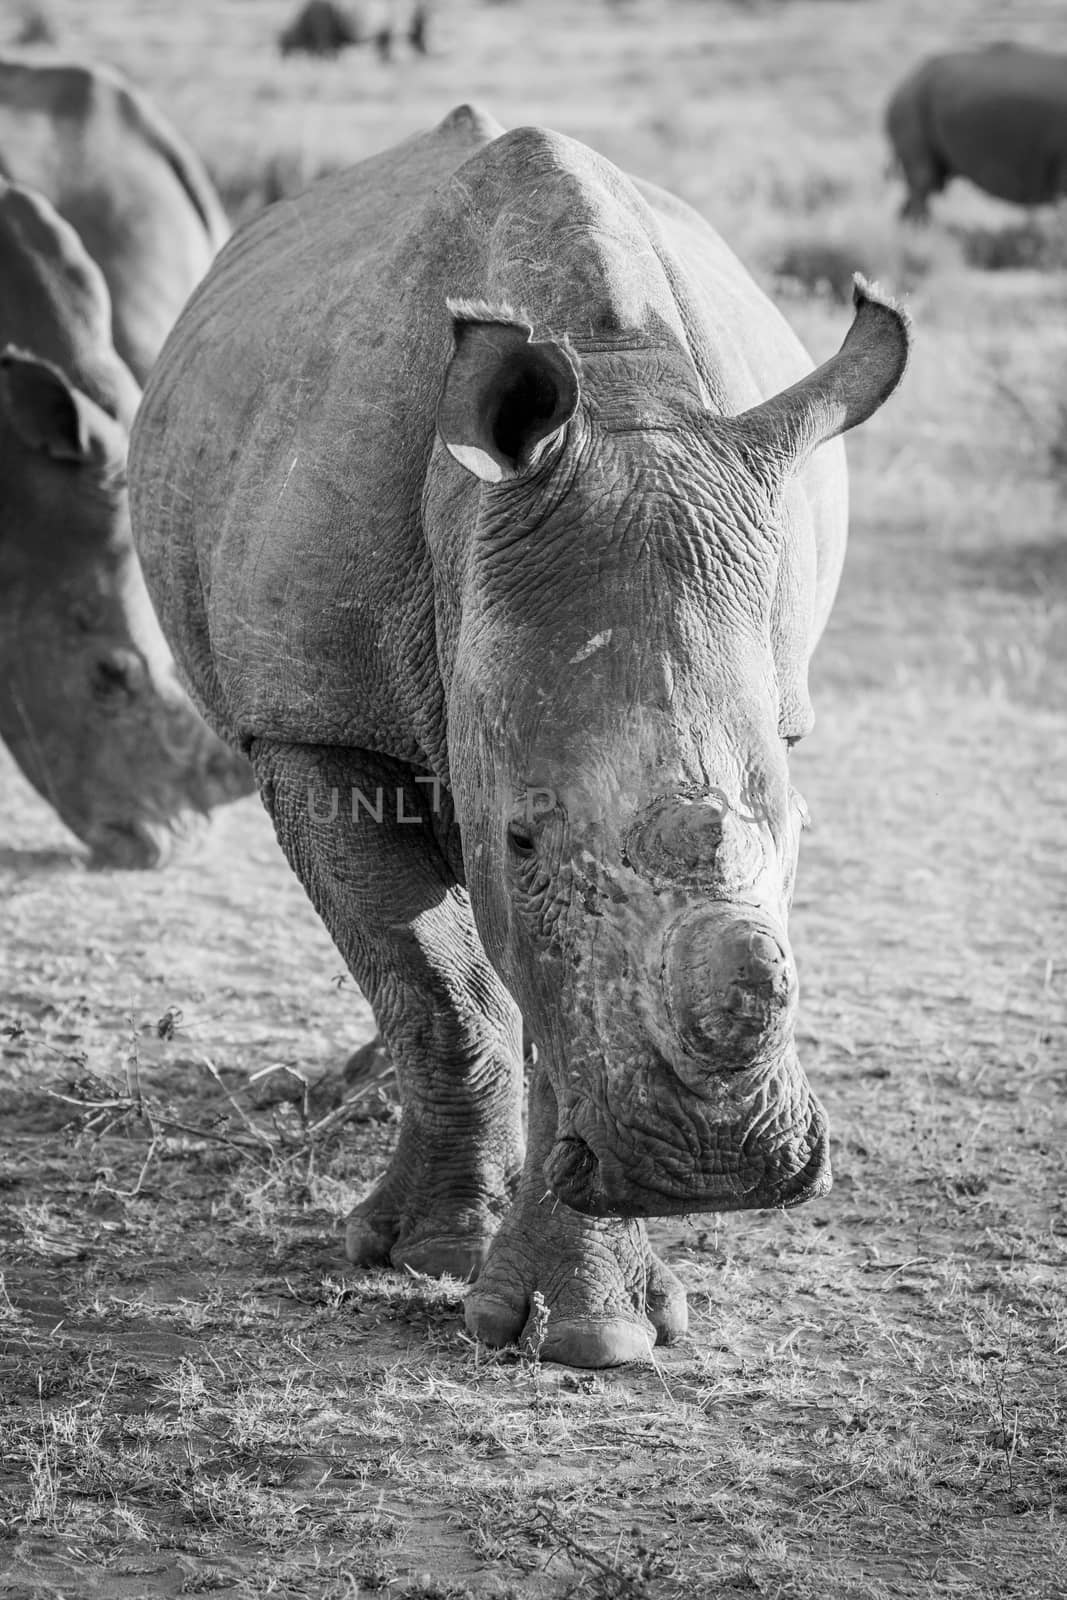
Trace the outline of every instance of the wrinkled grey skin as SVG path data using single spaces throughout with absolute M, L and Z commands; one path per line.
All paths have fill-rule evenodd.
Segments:
M 994 197 L 1027 206 L 1051 203 L 1067 192 L 1067 54 L 999 44 L 979 50 L 944 54 L 926 60 L 903 81 L 890 100 L 886 115 L 886 131 L 908 188 L 901 215 L 921 221 L 927 217 L 929 196 L 941 192 L 954 176 L 963 176 Z
M 467 1325 L 492 1344 L 521 1336 L 535 1290 L 550 1309 L 544 1356 L 590 1366 L 639 1358 L 686 1326 L 684 1291 L 649 1249 L 642 1216 L 798 1203 L 830 1186 L 825 1115 L 809 1090 L 792 1042 L 797 978 L 785 928 L 802 812 L 788 782 L 786 747 L 810 727 L 807 661 L 832 603 L 845 546 L 846 487 L 841 443 L 818 444 L 869 415 L 898 382 L 908 339 L 899 313 L 865 294 L 844 351 L 816 374 L 794 336 L 704 220 L 665 193 L 633 182 L 584 146 L 539 128 L 511 131 L 464 107 L 435 129 L 267 211 L 233 240 L 178 324 L 147 389 L 130 452 L 135 533 L 161 621 L 214 725 L 249 751 L 283 848 L 373 1006 L 406 1100 L 394 1161 L 348 1224 L 351 1259 L 480 1276 L 467 1301 Z M 523 1162 L 520 1011 L 540 1047 Z
M 86 845 L 99 865 L 146 868 L 163 860 L 172 831 L 189 815 L 252 789 L 247 763 L 212 735 L 184 693 L 146 592 L 131 539 L 125 475 L 128 430 L 140 396 L 138 385 L 112 347 L 107 286 L 75 233 L 40 194 L 0 181 L 0 734 L 28 779 Z
M 113 71 L 100 67 L 0 57 L 0 175 L 40 191 L 77 231 L 88 253 L 101 269 L 111 297 L 114 347 L 142 385 L 177 315 L 230 231 L 222 207 L 201 162 L 149 101 Z

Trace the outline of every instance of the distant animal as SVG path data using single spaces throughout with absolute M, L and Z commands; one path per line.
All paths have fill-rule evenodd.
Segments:
M 131 442 L 131 506 L 147 582 L 180 663 L 218 731 L 248 752 L 282 846 L 373 1008 L 405 1102 L 390 1170 L 348 1222 L 350 1258 L 478 1279 L 465 1304 L 468 1327 L 492 1345 L 535 1331 L 543 1357 L 594 1367 L 639 1358 L 686 1327 L 685 1291 L 650 1248 L 640 1217 L 797 1204 L 830 1187 L 827 1126 L 795 1051 L 797 976 L 786 927 L 804 807 L 789 785 L 787 751 L 812 725 L 807 665 L 836 593 L 847 528 L 843 433 L 875 412 L 901 379 L 909 342 L 903 315 L 862 282 L 843 348 L 815 371 L 795 335 L 705 220 L 669 193 L 631 179 L 586 146 L 537 126 L 507 132 L 481 112 L 461 106 L 432 131 L 320 182 L 241 229 L 187 307 L 150 379 Z M 521 1107 L 523 1017 L 538 1047 L 524 1165 Z
M 48 12 L 36 6 L 32 6 L 23 13 L 21 21 L 12 42 L 18 47 L 47 46 L 55 46 L 58 42 L 56 27 L 53 19 Z
M 100 67 L 6 57 L 0 59 L 0 175 L 38 190 L 77 231 L 86 250 L 101 269 L 110 294 L 115 349 L 142 384 L 175 318 L 230 231 L 221 204 L 201 161 L 147 99 L 113 71 Z
M 150 603 L 131 540 L 125 475 L 128 430 L 140 398 L 140 387 L 112 345 L 108 288 L 73 228 L 36 191 L 0 180 L 0 735 L 25 775 L 102 866 L 147 867 L 163 859 L 172 830 L 184 817 L 251 790 L 250 768 L 211 733 L 182 690 Z
M 329 0 L 308 0 L 279 37 L 278 44 L 283 55 L 299 52 L 332 58 L 348 47 L 372 43 L 383 60 L 390 60 L 398 24 L 396 0 L 365 0 L 360 4 L 342 7 Z M 407 10 L 407 37 L 414 51 L 424 54 L 428 52 L 427 35 L 429 7 L 423 0 L 416 0 Z
M 308 0 L 279 37 L 278 44 L 282 55 L 300 52 L 325 57 L 334 57 L 347 47 L 361 43 L 362 37 L 354 16 L 331 0 Z
M 886 116 L 887 135 L 908 188 L 901 215 L 918 220 L 927 217 L 929 197 L 942 191 L 954 176 L 964 177 L 992 196 L 1027 207 L 1050 203 L 1067 193 L 1067 54 L 1004 44 L 934 56 L 920 64 L 898 87 L 889 101 Z

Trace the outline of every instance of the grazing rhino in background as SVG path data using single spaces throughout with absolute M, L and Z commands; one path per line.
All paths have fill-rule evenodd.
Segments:
M 330 58 L 334 57 L 347 47 L 359 44 L 363 39 L 354 17 L 331 0 L 308 0 L 278 38 L 278 47 L 283 56 L 294 53 L 304 53 Z
M 521 1336 L 537 1290 L 550 1311 L 544 1357 L 594 1367 L 642 1357 L 687 1326 L 684 1289 L 650 1250 L 641 1217 L 796 1204 L 829 1189 L 827 1126 L 793 1045 L 798 978 L 785 929 L 803 810 L 788 781 L 787 749 L 811 727 L 806 668 L 836 590 L 847 532 L 842 432 L 867 418 L 895 388 L 907 360 L 903 316 L 863 286 L 843 349 L 816 372 L 786 324 L 701 216 L 570 139 L 534 126 L 509 132 L 464 106 L 435 128 L 265 211 L 235 236 L 178 322 L 147 388 L 130 447 L 133 522 L 148 584 L 183 670 L 217 729 L 249 755 L 283 849 L 373 1007 L 405 1099 L 398 1145 L 386 1175 L 348 1222 L 350 1259 L 478 1278 L 466 1301 L 467 1326 L 492 1345 Z M 523 1159 L 521 1018 L 539 1045 Z
M 101 269 L 111 297 L 114 348 L 142 385 L 174 320 L 230 231 L 220 202 L 201 162 L 150 102 L 113 71 L 98 67 L 0 57 L 0 175 L 40 191 L 78 232 L 85 248 Z
M 103 866 L 142 867 L 157 864 L 172 826 L 189 810 L 202 810 L 253 789 L 248 765 L 216 739 L 187 700 L 148 598 L 130 534 L 125 474 L 128 431 L 141 394 L 137 383 L 112 346 L 108 288 L 75 232 L 41 195 L 0 180 L 0 735 L 26 776 Z
M 382 60 L 390 60 L 397 23 L 395 0 L 383 0 L 342 8 L 330 0 L 308 0 L 277 39 L 282 56 L 300 52 L 332 59 L 348 47 L 373 42 Z M 407 25 L 407 36 L 412 47 L 418 53 L 427 54 L 428 7 L 417 0 L 410 10 Z
M 941 192 L 952 177 L 963 176 L 996 198 L 1028 206 L 1052 203 L 1067 192 L 1067 54 L 1002 44 L 932 57 L 916 68 L 895 91 L 887 107 L 887 134 L 909 190 L 900 215 L 920 220 L 927 216 L 929 195 Z

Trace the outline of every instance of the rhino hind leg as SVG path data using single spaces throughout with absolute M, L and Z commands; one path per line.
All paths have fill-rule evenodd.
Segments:
M 951 175 L 949 168 L 931 149 L 923 148 L 901 153 L 900 159 L 907 189 L 907 193 L 900 209 L 901 219 L 924 223 L 929 217 L 929 197 L 943 191 Z
M 397 1073 L 403 1105 L 398 1142 L 385 1175 L 348 1220 L 347 1255 L 358 1265 L 410 1266 L 417 1271 L 471 1278 L 479 1271 L 515 1188 L 523 1154 L 521 1023 L 517 1009 L 483 954 L 466 898 L 439 847 L 437 821 L 427 789 L 415 786 L 410 769 L 358 751 L 256 742 L 251 752 L 264 801 L 288 859 L 370 1004 Z
M 686 1296 L 679 1279 L 652 1253 L 642 1221 L 584 1216 L 546 1194 L 542 1164 L 555 1135 L 557 1114 L 555 1098 L 543 1066 L 537 1067 L 531 1087 L 528 1155 L 516 1202 L 492 1244 L 487 1262 L 464 1304 L 467 1329 L 490 1346 L 522 1342 L 536 1349 L 541 1358 L 579 1367 L 606 1367 L 633 1361 L 649 1362 L 655 1342 L 667 1343 L 685 1333 L 687 1326 Z

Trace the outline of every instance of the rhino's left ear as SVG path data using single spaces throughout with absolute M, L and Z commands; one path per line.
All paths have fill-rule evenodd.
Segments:
M 92 413 L 100 409 L 74 386 L 58 366 L 8 344 L 0 354 L 0 405 L 19 439 L 32 450 L 41 451 L 56 460 L 80 464 L 90 460 L 92 443 Z
M 455 349 L 446 373 L 437 413 L 437 430 L 444 444 L 459 464 L 484 482 L 495 483 L 518 476 L 540 460 L 576 410 L 580 392 L 577 371 L 565 348 L 554 341 L 531 342 L 532 329 L 524 323 L 496 318 L 489 308 L 467 307 L 461 302 L 452 303 Z
M 855 318 L 838 353 L 797 384 L 733 419 L 736 425 L 778 474 L 798 468 L 818 445 L 862 423 L 880 407 L 898 385 L 907 366 L 910 344 L 910 321 L 905 312 L 857 273 L 854 279 Z

